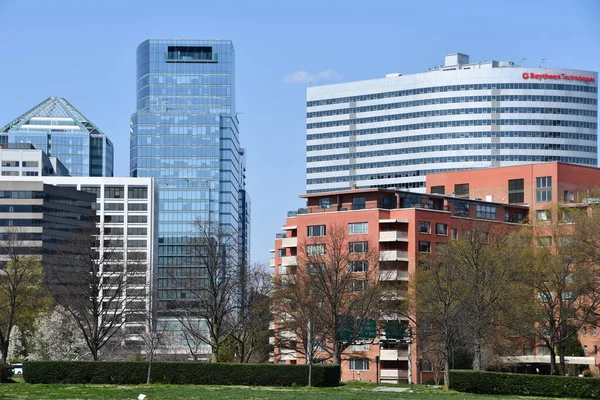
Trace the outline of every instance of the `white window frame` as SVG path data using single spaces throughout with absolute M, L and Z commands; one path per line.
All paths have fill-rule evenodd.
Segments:
M 368 222 L 358 222 L 354 223 L 349 223 L 348 226 L 348 234 L 352 235 L 357 234 L 368 234 Z

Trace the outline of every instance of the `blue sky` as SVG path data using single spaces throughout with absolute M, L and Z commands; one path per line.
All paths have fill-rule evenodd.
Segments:
M 496 59 L 519 62 L 523 57 L 527 66 L 538 66 L 542 58 L 547 58 L 545 66 L 594 70 L 600 70 L 600 0 L 552 1 L 383 1 L 292 1 L 114 0 L 0 0 L 0 125 L 7 123 L 49 96 L 66 97 L 115 142 L 115 175 L 127 176 L 129 161 L 129 118 L 135 107 L 135 52 L 137 45 L 147 38 L 227 38 L 233 40 L 236 50 L 237 109 L 240 113 L 242 143 L 248 150 L 248 181 L 252 204 L 252 261 L 268 262 L 275 235 L 285 221 L 286 211 L 304 206 L 298 195 L 305 191 L 305 100 L 307 83 L 320 84 L 382 77 L 389 72 L 417 73 L 442 63 L 446 52 L 462 52 L 470 55 L 472 61 Z

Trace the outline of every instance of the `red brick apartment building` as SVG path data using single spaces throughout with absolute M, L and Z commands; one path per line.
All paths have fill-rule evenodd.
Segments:
M 546 219 L 544 215 L 554 204 L 566 202 L 576 203 L 595 187 L 600 186 L 600 169 L 553 162 L 551 163 L 444 173 L 427 176 L 427 194 L 423 194 L 385 189 L 363 189 L 302 195 L 307 202 L 306 208 L 289 212 L 282 233 L 277 235 L 271 266 L 275 268 L 275 278 L 293 273 L 298 261 L 299 250 L 321 226 L 348 226 L 348 241 L 376 243 L 382 260 L 379 264 L 380 282 L 399 293 L 407 290 L 409 277 L 415 270 L 420 253 L 435 252 L 436 246 L 446 242 L 464 226 L 478 220 L 515 227 L 527 217 L 530 221 Z M 358 344 L 350 347 L 344 354 L 342 365 L 342 381 L 354 380 L 388 382 L 407 382 L 410 368 L 413 383 L 419 383 L 431 377 L 428 366 L 420 362 L 418 339 L 411 344 L 411 369 L 409 365 L 408 345 L 384 347 L 377 344 Z M 296 350 L 275 347 L 274 363 L 304 363 L 306 359 Z M 580 338 L 590 357 L 596 357 L 595 366 L 600 362 L 600 357 L 597 353 L 600 342 L 595 329 L 591 329 Z M 276 314 L 274 327 L 275 335 L 295 333 L 278 331 Z M 536 355 L 535 349 L 531 349 L 531 357 Z M 375 364 L 376 356 L 380 361 L 379 366 Z

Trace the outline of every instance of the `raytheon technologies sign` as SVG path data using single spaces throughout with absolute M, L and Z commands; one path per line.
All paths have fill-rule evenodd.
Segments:
M 573 80 L 589 82 L 595 82 L 595 78 L 587 76 L 568 75 L 563 73 L 559 74 L 553 74 L 545 73 L 541 74 L 530 72 L 525 72 L 521 74 L 523 79 L 533 79 L 540 80 L 544 79 L 565 80 Z

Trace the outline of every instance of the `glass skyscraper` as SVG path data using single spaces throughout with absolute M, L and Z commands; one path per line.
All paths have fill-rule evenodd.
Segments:
M 113 144 L 102 131 L 64 98 L 50 97 L 5 126 L 0 131 L 0 146 L 9 143 L 29 143 L 39 150 L 43 150 L 48 156 L 58 158 L 69 171 L 70 176 L 82 176 L 113 177 Z
M 130 176 L 135 177 L 155 177 L 159 188 L 158 308 L 163 310 L 174 307 L 179 299 L 185 298 L 187 292 L 172 278 L 201 275 L 201 271 L 192 271 L 200 266 L 188 244 L 196 232 L 195 220 L 220 225 L 221 229 L 237 234 L 239 244 L 238 249 L 242 268 L 248 260 L 247 248 L 249 228 L 248 197 L 245 191 L 244 149 L 240 147 L 238 122 L 235 106 L 235 61 L 233 43 L 228 40 L 177 40 L 149 39 L 137 48 L 137 110 L 131 117 Z

